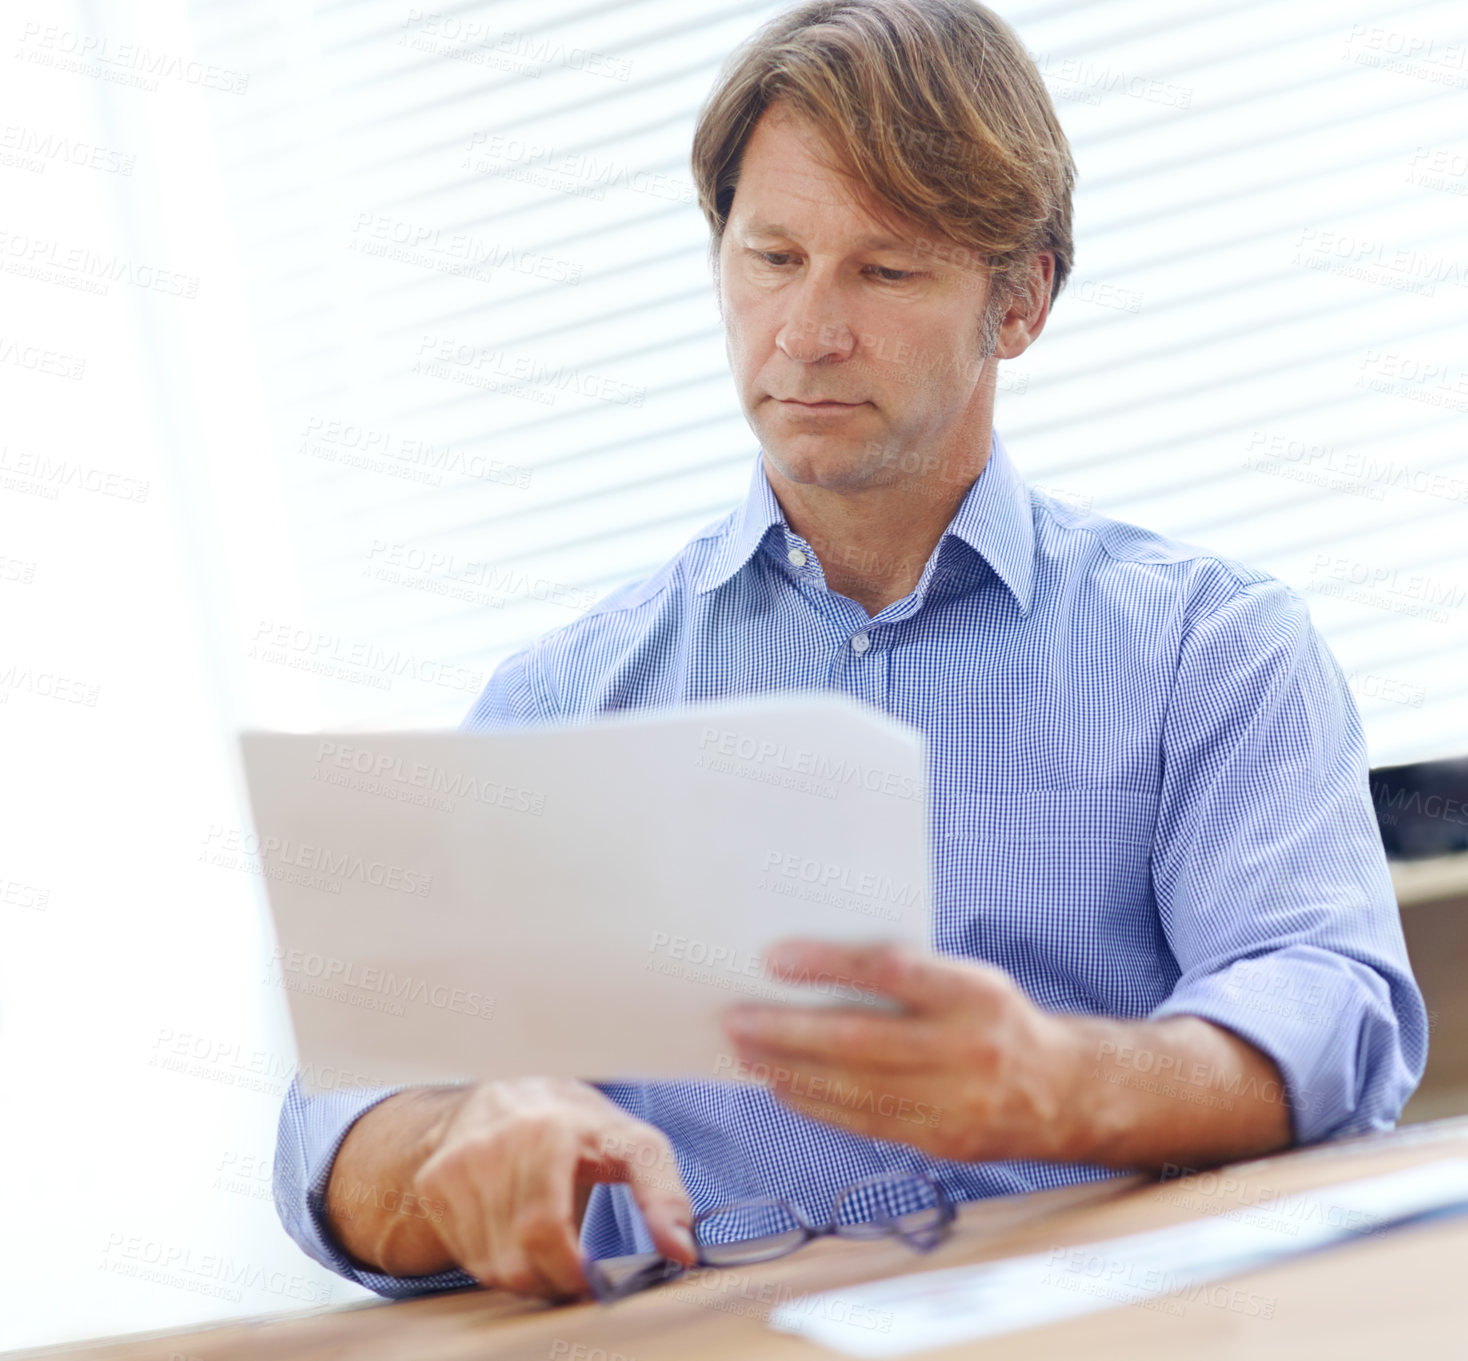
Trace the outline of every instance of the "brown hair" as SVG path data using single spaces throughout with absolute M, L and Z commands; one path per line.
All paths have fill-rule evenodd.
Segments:
M 714 266 L 735 193 L 743 150 L 762 113 L 778 99 L 813 124 L 834 152 L 836 168 L 866 186 L 881 216 L 915 221 L 961 247 L 945 251 L 989 268 L 994 297 L 1009 300 L 1021 285 L 1032 253 L 1051 250 L 1056 258 L 1051 297 L 1057 296 L 1072 266 L 1071 197 L 1075 173 L 1070 149 L 1044 85 L 1020 41 L 1003 21 L 976 0 L 809 0 L 768 21 L 729 58 L 699 115 L 691 155 L 692 176 L 710 232 Z

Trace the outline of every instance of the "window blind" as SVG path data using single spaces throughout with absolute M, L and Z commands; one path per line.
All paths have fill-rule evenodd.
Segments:
M 755 448 L 729 376 L 687 161 L 696 112 L 729 51 L 781 5 L 511 3 L 434 8 L 373 1 L 269 9 L 200 3 L 191 10 L 202 55 L 252 75 L 249 99 L 211 102 L 271 429 L 302 595 L 301 618 L 258 620 L 241 663 L 295 667 L 318 688 L 331 721 L 345 725 L 454 724 L 498 660 L 620 584 L 645 575 L 742 495 Z M 1077 158 L 1076 270 L 1038 343 L 1002 370 L 996 422 L 1025 476 L 1048 492 L 1273 571 L 1305 595 L 1359 702 L 1375 765 L 1467 750 L 1468 462 L 1465 458 L 1468 151 L 1468 25 L 1459 4 L 1191 3 L 1171 7 L 1104 1 L 1003 6 L 1049 87 Z

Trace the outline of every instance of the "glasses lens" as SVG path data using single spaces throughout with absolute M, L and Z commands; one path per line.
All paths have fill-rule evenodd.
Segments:
M 702 1258 L 708 1265 L 733 1265 L 765 1260 L 792 1251 L 803 1243 L 808 1235 L 802 1219 L 788 1203 L 776 1200 L 740 1202 L 709 1211 L 697 1217 L 694 1223 L 694 1235 L 701 1247 Z
M 847 1189 L 836 1204 L 837 1233 L 851 1237 L 872 1237 L 894 1233 L 921 1239 L 934 1234 L 945 1226 L 950 1216 L 947 1205 L 937 1186 L 926 1178 L 906 1175 L 870 1179 Z

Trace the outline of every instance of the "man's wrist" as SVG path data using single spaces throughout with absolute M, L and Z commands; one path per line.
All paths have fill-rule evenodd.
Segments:
M 416 1174 L 440 1143 L 445 1130 L 467 1095 L 467 1088 L 408 1088 L 367 1111 L 350 1130 L 337 1153 L 327 1186 L 326 1207 L 330 1229 L 338 1244 L 360 1267 L 397 1276 L 427 1275 L 453 1264 L 434 1224 L 442 1220 L 445 1207 L 416 1191 Z
M 1102 1057 L 1116 1048 L 1117 1023 L 1106 1018 L 1084 1017 L 1055 1017 L 1058 1029 L 1050 1060 L 1058 1095 L 1057 1111 L 1045 1152 L 1047 1160 L 1065 1163 L 1093 1163 L 1109 1165 L 1117 1149 L 1125 1144 L 1135 1108 L 1125 1098 L 1125 1092 L 1108 1081 Z
M 1107 1033 L 1103 1019 L 1060 1015 L 1036 1010 L 1032 1026 L 1013 1051 L 1025 1055 L 1022 1068 L 1012 1070 L 1000 1079 L 1013 1092 L 1010 1100 L 967 1122 L 956 1145 L 948 1140 L 938 1148 L 939 1155 L 965 1161 L 1016 1160 L 1074 1163 L 1091 1162 L 1099 1149 L 1117 1138 L 1116 1127 L 1125 1114 L 1108 1085 L 1099 1078 L 1095 1058 Z

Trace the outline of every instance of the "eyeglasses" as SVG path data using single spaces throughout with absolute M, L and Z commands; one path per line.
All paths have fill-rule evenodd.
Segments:
M 826 1235 L 857 1239 L 896 1237 L 916 1251 L 929 1251 L 945 1238 L 956 1214 L 953 1204 L 941 1185 L 921 1173 L 883 1173 L 848 1186 L 836 1194 L 828 1223 L 817 1226 L 793 1203 L 779 1198 L 742 1199 L 698 1214 L 691 1223 L 699 1267 L 731 1267 L 768 1261 L 791 1253 L 813 1239 Z M 608 1303 L 679 1276 L 691 1268 L 654 1252 L 585 1261 L 587 1280 L 597 1300 Z

